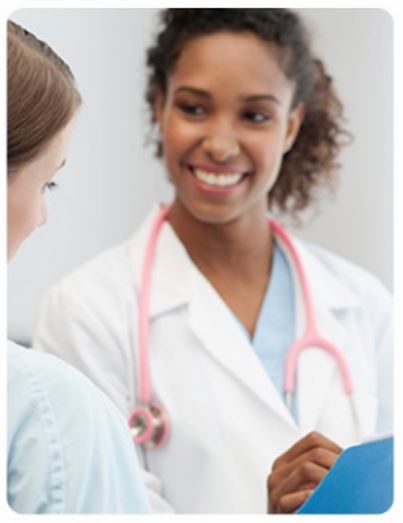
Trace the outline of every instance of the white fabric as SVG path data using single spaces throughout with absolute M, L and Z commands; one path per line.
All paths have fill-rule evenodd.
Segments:
M 151 332 L 150 358 L 154 396 L 166 407 L 171 423 L 171 436 L 164 448 L 141 453 L 154 511 L 172 510 L 183 513 L 264 513 L 267 507 L 266 479 L 274 459 L 310 430 L 316 429 L 344 446 L 357 440 L 351 407 L 342 389 L 340 375 L 333 359 L 316 348 L 305 352 L 300 359 L 298 375 L 298 406 L 300 426 L 296 425 L 238 323 L 210 284 L 193 265 L 170 225 L 165 223 L 160 234 L 153 271 L 150 312 Z M 135 406 L 138 389 L 137 354 L 137 312 L 142 258 L 151 223 L 159 209 L 155 208 L 132 240 L 102 254 L 62 280 L 47 295 L 43 305 L 35 342 L 36 349 L 56 353 L 82 370 L 128 415 Z M 365 271 L 319 248 L 295 241 L 307 273 L 313 295 L 317 319 L 323 335 L 338 346 L 348 360 L 355 387 L 354 404 L 358 412 L 361 436 L 390 429 L 392 422 L 392 345 L 390 333 L 391 298 L 379 282 Z M 300 299 L 297 295 L 296 332 L 301 332 L 303 320 Z

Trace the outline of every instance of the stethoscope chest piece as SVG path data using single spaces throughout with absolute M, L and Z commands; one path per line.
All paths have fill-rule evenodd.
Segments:
M 169 422 L 164 410 L 159 404 L 154 403 L 150 403 L 136 408 L 130 416 L 128 421 L 133 441 L 137 444 L 142 445 L 148 449 L 156 448 L 164 444 L 168 437 L 169 433 Z

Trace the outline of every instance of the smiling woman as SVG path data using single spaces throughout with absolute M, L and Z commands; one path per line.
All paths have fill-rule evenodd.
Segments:
M 182 51 L 169 78 L 165 92 L 160 92 L 155 99 L 156 116 L 161 134 L 166 165 L 176 189 L 176 199 L 171 211 L 171 223 L 187 223 L 176 214 L 186 212 L 196 216 L 202 221 L 222 223 L 237 219 L 242 215 L 244 220 L 260 206 L 260 214 L 264 217 L 267 207 L 267 197 L 277 180 L 283 155 L 289 150 L 297 135 L 304 112 L 301 102 L 292 107 L 295 84 L 284 75 L 278 62 L 276 50 L 252 33 L 221 31 L 208 35 L 200 36 L 189 41 Z

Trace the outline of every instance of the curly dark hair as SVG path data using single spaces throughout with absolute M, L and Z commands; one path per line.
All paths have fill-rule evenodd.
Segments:
M 198 36 L 209 34 L 219 31 L 250 31 L 266 42 L 277 44 L 280 66 L 287 77 L 295 83 L 295 91 L 292 106 L 302 102 L 305 108 L 305 117 L 294 145 L 284 156 L 278 179 L 268 196 L 269 208 L 291 213 L 295 219 L 298 213 L 308 207 L 315 198 L 316 188 L 323 185 L 333 188 L 339 166 L 337 159 L 340 148 L 352 137 L 342 126 L 343 120 L 343 107 L 335 91 L 332 79 L 327 73 L 322 62 L 313 56 L 310 46 L 308 34 L 299 16 L 291 10 L 278 8 L 266 9 L 166 9 L 161 12 L 161 26 L 154 45 L 147 51 L 148 82 L 146 97 L 151 113 L 152 126 L 155 122 L 154 105 L 158 94 L 166 94 L 168 77 L 186 42 Z M 157 156 L 162 157 L 162 143 L 157 146 Z

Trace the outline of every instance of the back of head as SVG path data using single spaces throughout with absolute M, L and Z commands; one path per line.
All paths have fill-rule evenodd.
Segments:
M 14 22 L 8 21 L 7 27 L 8 45 L 7 79 L 8 97 L 7 105 L 8 131 L 8 169 L 9 173 L 17 170 L 38 156 L 57 133 L 63 129 L 71 119 L 81 102 L 81 97 L 75 86 L 74 78 L 69 67 L 48 45 Z

